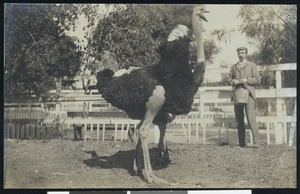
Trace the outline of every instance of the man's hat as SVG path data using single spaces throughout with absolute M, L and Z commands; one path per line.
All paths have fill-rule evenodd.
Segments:
M 246 47 L 238 47 L 237 50 L 237 52 L 243 50 L 249 51 L 248 50 Z

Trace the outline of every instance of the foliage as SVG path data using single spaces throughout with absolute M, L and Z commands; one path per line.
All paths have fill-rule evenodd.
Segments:
M 204 52 L 205 58 L 209 63 L 213 63 L 214 57 L 216 55 L 219 53 L 220 53 L 221 49 L 220 47 L 217 47 L 215 41 L 212 39 L 207 39 L 205 40 L 204 41 L 204 49 L 205 47 Z
M 296 21 L 297 10 L 295 5 L 262 5 L 258 6 L 250 5 L 245 5 L 241 7 L 239 15 L 243 22 L 240 27 L 241 31 L 247 35 L 252 41 L 258 45 L 259 53 L 258 59 L 260 64 L 274 64 L 292 62 L 296 62 Z
M 61 28 L 62 32 L 79 30 L 84 33 L 84 39 L 76 39 L 75 42 L 83 53 L 83 61 L 88 63 L 94 61 L 94 54 L 92 49 L 85 43 L 91 41 L 91 35 L 94 30 L 96 26 L 97 21 L 106 16 L 113 10 L 119 10 L 125 7 L 121 4 L 56 4 L 53 12 L 53 16 L 54 14 L 53 20 L 57 26 Z M 77 22 L 81 19 L 86 19 L 86 25 L 81 24 L 80 27 Z
M 48 4 L 7 4 L 5 7 L 5 73 L 4 77 L 5 83 L 5 101 L 25 100 L 32 94 L 42 97 L 47 94 L 47 91 L 54 86 L 54 78 L 59 78 L 65 76 L 74 76 L 79 71 L 81 54 L 78 52 L 73 40 L 63 34 L 64 29 L 57 25 L 53 21 L 53 14 L 57 11 L 54 5 Z
M 225 28 L 219 28 L 212 31 L 211 34 L 213 36 L 215 36 L 218 41 L 224 41 L 226 43 L 230 42 L 234 33 L 236 30 L 231 28 L 227 28 L 223 27 Z
M 161 42 L 175 26 L 177 24 L 183 24 L 191 28 L 191 23 L 192 5 L 161 5 L 106 4 L 5 4 L 5 24 L 4 28 L 5 36 L 5 72 L 4 76 L 5 86 L 5 101 L 14 101 L 19 100 L 23 101 L 33 94 L 42 97 L 46 95 L 49 90 L 55 88 L 55 80 L 62 79 L 63 84 L 70 85 L 73 83 L 72 79 L 80 70 L 80 65 L 82 62 L 89 63 L 95 59 L 99 59 L 98 52 L 105 50 L 109 50 L 117 54 L 120 67 L 153 65 L 158 61 L 159 57 L 156 50 Z M 77 20 L 81 17 L 87 18 L 87 25 L 81 30 L 86 34 L 83 40 L 68 37 L 65 32 L 74 30 L 78 28 Z M 212 40 L 206 40 L 205 43 L 205 54 L 209 61 L 218 51 L 218 49 Z M 86 45 L 82 43 L 87 41 L 90 44 Z
M 126 5 L 125 7 L 117 9 L 106 17 L 100 19 L 89 45 L 94 49 L 94 55 L 99 61 L 99 57 L 96 53 L 107 50 L 116 54 L 119 68 L 127 68 L 130 66 L 142 66 L 153 65 L 157 63 L 160 57 L 156 51 L 163 40 L 165 40 L 173 28 L 178 24 L 183 24 L 192 29 L 192 23 L 191 18 L 193 5 L 136 5 L 132 5 Z M 212 60 L 213 56 L 219 52 L 219 50 L 212 40 L 206 40 L 204 46 L 206 50 L 205 54 L 207 59 Z
M 94 33 L 93 39 L 90 43 L 95 50 L 95 53 L 100 53 L 101 51 L 108 50 L 116 54 L 118 63 L 120 68 L 126 68 L 130 66 L 143 66 L 146 64 L 155 64 L 158 57 L 155 51 L 159 42 L 152 38 L 151 34 L 162 25 L 161 15 L 150 5 L 128 5 L 126 9 L 113 12 L 110 13 L 109 16 L 100 20 Z
M 297 9 L 296 5 L 245 5 L 241 7 L 239 15 L 241 18 L 243 23 L 240 27 L 241 32 L 245 33 L 250 39 L 258 47 L 258 51 L 251 56 L 254 62 L 258 64 L 270 64 L 289 63 L 296 62 L 297 53 L 297 41 L 296 37 L 297 19 Z M 263 85 L 270 86 L 275 86 L 275 76 L 268 71 L 263 72 L 262 78 Z M 296 80 L 295 74 L 292 73 L 291 76 L 294 75 L 293 79 Z

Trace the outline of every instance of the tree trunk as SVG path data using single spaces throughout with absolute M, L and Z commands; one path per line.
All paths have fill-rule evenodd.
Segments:
M 61 95 L 62 83 L 62 77 L 59 77 L 58 80 L 57 85 L 57 89 L 56 93 L 60 99 Z

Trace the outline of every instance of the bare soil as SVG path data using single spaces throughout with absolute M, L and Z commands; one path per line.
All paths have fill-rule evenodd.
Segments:
M 276 145 L 264 146 L 256 149 L 252 148 L 241 148 L 237 146 L 224 146 L 195 144 L 173 143 L 169 142 L 168 146 L 171 159 L 171 163 L 164 167 L 159 167 L 156 163 L 156 144 L 152 143 L 150 145 L 151 162 L 156 175 L 177 185 L 153 184 L 149 184 L 145 182 L 139 177 L 134 175 L 132 168 L 134 149 L 132 144 L 119 141 L 76 141 L 59 139 L 43 140 L 27 140 L 5 139 L 4 146 L 4 188 L 103 188 L 107 189 L 112 188 L 124 188 L 128 189 L 145 188 L 296 188 L 296 151 L 284 145 Z

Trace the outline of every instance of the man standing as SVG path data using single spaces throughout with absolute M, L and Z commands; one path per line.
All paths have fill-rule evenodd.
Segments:
M 260 143 L 260 139 L 256 120 L 255 113 L 255 104 L 256 98 L 255 91 L 253 86 L 261 83 L 261 77 L 259 74 L 255 64 L 251 62 L 246 59 L 247 51 L 248 51 L 246 47 L 238 47 L 237 50 L 237 55 L 239 59 L 239 62 L 233 65 L 232 65 L 228 79 L 232 86 L 236 87 L 235 86 L 239 84 L 243 84 L 248 89 L 249 93 L 248 103 L 243 105 L 237 104 L 234 105 L 234 108 L 237 125 L 238 131 L 238 135 L 239 143 L 240 147 L 245 147 L 246 143 L 245 142 L 245 135 L 244 112 L 244 108 L 246 113 L 246 114 L 249 125 L 253 135 L 253 147 L 259 147 Z

